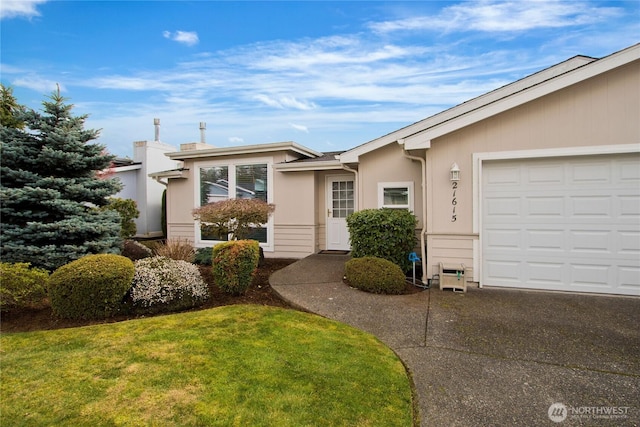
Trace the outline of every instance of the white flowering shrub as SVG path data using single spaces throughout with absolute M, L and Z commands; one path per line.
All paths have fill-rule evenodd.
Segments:
M 135 271 L 130 295 L 134 305 L 139 311 L 155 313 L 159 312 L 183 310 L 200 305 L 206 301 L 209 296 L 208 286 L 202 279 L 198 267 L 185 261 L 172 259 L 160 256 L 141 259 L 135 262 Z

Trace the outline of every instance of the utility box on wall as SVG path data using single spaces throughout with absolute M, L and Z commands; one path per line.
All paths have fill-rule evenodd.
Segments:
M 447 289 L 453 289 L 454 292 L 461 291 L 466 293 L 467 289 L 466 287 L 465 268 L 464 264 L 453 265 L 446 265 L 440 261 L 439 266 L 439 284 L 440 290 Z

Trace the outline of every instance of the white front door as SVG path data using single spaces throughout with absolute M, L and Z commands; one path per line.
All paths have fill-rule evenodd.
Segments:
M 342 176 L 331 176 L 327 177 L 327 218 L 326 222 L 327 246 L 327 250 L 350 250 L 350 242 L 348 230 L 346 222 L 346 218 L 350 213 L 354 212 L 355 206 L 355 195 L 354 180 L 352 176 L 346 175 Z

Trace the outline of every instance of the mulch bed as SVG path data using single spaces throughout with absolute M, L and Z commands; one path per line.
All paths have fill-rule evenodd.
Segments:
M 292 259 L 264 259 L 257 271 L 251 286 L 243 296 L 233 296 L 225 293 L 214 285 L 210 266 L 199 266 L 203 278 L 209 285 L 211 297 L 205 304 L 193 310 L 199 310 L 235 304 L 253 304 L 274 306 L 286 308 L 292 308 L 289 304 L 280 298 L 273 290 L 269 284 L 268 279 L 272 273 L 296 261 Z M 121 316 L 100 320 L 73 320 L 57 318 L 53 315 L 50 306 L 37 309 L 18 309 L 0 313 L 0 332 L 24 332 L 40 330 L 49 330 L 116 322 L 149 316 L 137 316 L 133 315 Z

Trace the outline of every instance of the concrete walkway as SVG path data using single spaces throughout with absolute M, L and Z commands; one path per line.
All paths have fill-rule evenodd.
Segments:
M 294 306 L 350 325 L 373 334 L 395 351 L 404 362 L 414 382 L 421 426 L 572 426 L 577 425 L 640 426 L 640 298 L 528 291 L 490 288 L 472 288 L 465 294 L 435 289 L 402 296 L 375 295 L 350 288 L 343 283 L 344 265 L 350 256 L 315 254 L 272 274 L 270 281 L 272 288 Z

